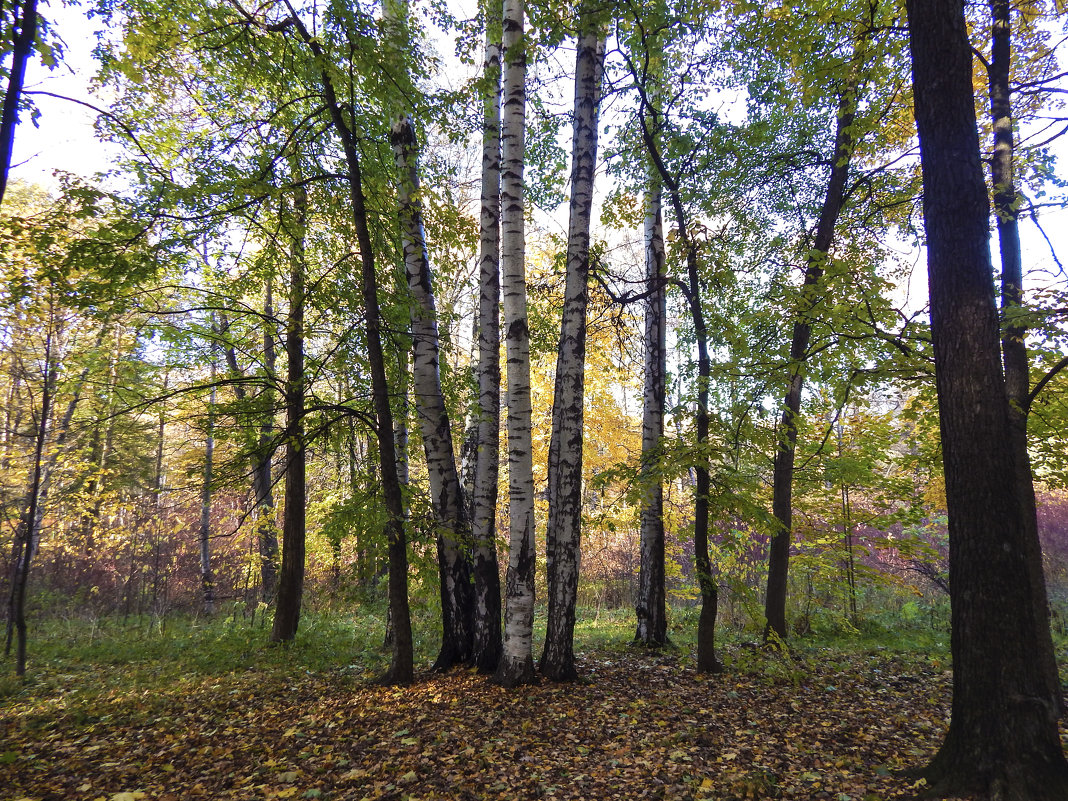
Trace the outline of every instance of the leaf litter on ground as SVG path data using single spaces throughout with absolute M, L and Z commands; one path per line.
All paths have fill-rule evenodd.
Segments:
M 207 678 L 194 676 L 166 687 L 113 689 L 88 703 L 69 703 L 61 689 L 10 704 L 0 720 L 0 785 L 6 798 L 40 801 L 130 801 L 134 799 L 380 799 L 392 801 L 523 799 L 661 799 L 671 801 L 770 799 L 831 799 L 835 801 L 882 801 L 913 797 L 923 788 L 900 772 L 924 763 L 937 749 L 948 722 L 950 674 L 937 658 L 875 650 L 862 653 L 809 653 L 795 658 L 732 647 L 725 674 L 698 675 L 685 655 L 628 649 L 589 652 L 580 657 L 580 684 L 542 684 L 505 691 L 470 670 L 424 675 L 410 688 L 378 687 L 345 670 L 296 673 L 255 669 Z

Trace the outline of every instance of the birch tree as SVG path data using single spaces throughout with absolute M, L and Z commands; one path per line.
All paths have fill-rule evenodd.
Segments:
M 472 663 L 481 671 L 492 673 L 501 659 L 501 593 L 496 542 L 496 520 L 499 474 L 500 394 L 500 367 L 499 363 L 501 164 L 501 24 L 502 6 L 500 0 L 486 0 L 486 36 L 484 70 L 482 180 L 480 219 L 478 341 L 478 412 L 471 511 L 475 605 Z
M 535 556 L 529 336 L 525 282 L 524 173 L 525 150 L 526 64 L 523 0 L 504 0 L 502 21 L 503 77 L 501 188 L 501 273 L 507 369 L 507 425 L 509 480 L 509 544 L 502 656 L 495 678 L 498 683 L 510 687 L 535 681 L 532 649 L 534 602 Z
M 411 315 L 413 346 L 412 376 L 416 411 L 426 460 L 436 529 L 442 611 L 442 644 L 434 667 L 439 670 L 470 661 L 472 655 L 474 602 L 470 565 L 465 549 L 470 530 L 454 455 L 450 421 L 441 387 L 438 325 L 433 290 L 433 281 L 426 245 L 419 199 L 419 183 L 416 138 L 410 118 L 402 114 L 392 125 L 391 140 L 399 176 L 398 191 L 403 252 L 408 290 L 412 300 Z
M 585 2 L 579 6 L 574 105 L 570 215 L 567 244 L 565 289 L 554 391 L 551 438 L 548 459 L 548 514 L 547 541 L 548 620 L 543 652 L 539 666 L 541 674 L 555 681 L 572 681 L 578 678 L 574 663 L 573 643 L 581 543 L 583 416 L 591 220 L 605 42 L 601 27 L 591 3 Z
M 666 251 L 663 226 L 662 199 L 662 182 L 653 158 L 646 153 L 644 175 L 644 249 L 645 265 L 644 288 L 645 299 L 644 318 L 642 425 L 640 468 L 641 504 L 639 546 L 639 581 L 635 607 L 637 623 L 634 644 L 656 647 L 668 644 L 667 629 L 665 543 L 662 471 L 667 359 L 667 296 Z M 646 38 L 643 43 L 647 65 L 646 80 L 650 85 L 649 93 L 654 97 L 663 64 L 659 38 Z M 659 135 L 651 114 L 647 114 L 646 125 L 654 142 Z

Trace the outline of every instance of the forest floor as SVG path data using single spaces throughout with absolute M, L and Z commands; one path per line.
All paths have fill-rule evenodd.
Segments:
M 0 795 L 5 799 L 134 801 L 138 799 L 451 799 L 458 801 L 485 799 L 820 799 L 872 801 L 915 797 L 923 787 L 900 772 L 922 764 L 936 751 L 947 724 L 950 676 L 944 653 L 900 652 L 887 647 L 809 648 L 789 658 L 732 644 L 723 649 L 727 673 L 699 676 L 687 651 L 648 652 L 617 644 L 598 644 L 578 657 L 583 681 L 504 690 L 469 670 L 422 674 L 410 688 L 379 688 L 358 668 L 259 665 L 250 653 L 247 665 L 225 671 L 178 670 L 151 661 L 129 671 L 125 665 L 64 661 L 62 669 L 0 699 Z

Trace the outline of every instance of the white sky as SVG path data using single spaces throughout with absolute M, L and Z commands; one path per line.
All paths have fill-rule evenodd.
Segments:
M 37 129 L 31 124 L 26 113 L 16 130 L 11 178 L 53 186 L 53 170 L 60 170 L 86 176 L 105 170 L 109 165 L 109 147 L 95 139 L 93 125 L 96 115 L 91 110 L 73 103 L 48 97 L 34 96 L 34 101 L 41 113 Z M 65 43 L 63 62 L 52 72 L 33 61 L 28 67 L 26 91 L 45 91 L 104 106 L 105 102 L 95 97 L 88 84 L 97 67 L 91 53 L 96 42 L 95 31 L 101 23 L 86 19 L 86 10 L 78 7 L 64 7 L 58 0 L 44 1 L 40 10 L 53 24 L 53 29 Z

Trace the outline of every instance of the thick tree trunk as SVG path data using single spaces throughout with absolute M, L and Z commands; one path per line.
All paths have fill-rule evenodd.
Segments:
M 11 162 L 15 129 L 19 121 L 19 105 L 22 95 L 27 65 L 32 53 L 37 30 L 37 0 L 23 0 L 20 6 L 17 0 L 12 1 L 12 17 L 13 23 L 11 47 L 12 59 L 8 72 L 8 82 L 0 115 L 0 206 L 2 204 L 6 189 Z
M 1068 771 L 1057 730 L 1060 699 L 1051 692 L 1045 662 L 1040 658 L 1049 623 L 1034 601 L 1038 591 L 1030 560 L 1034 527 L 1024 516 L 1010 430 L 1009 405 L 1000 362 L 999 332 L 988 244 L 989 205 L 982 170 L 974 108 L 971 52 L 961 0 L 908 0 L 907 7 L 913 65 L 914 101 L 920 140 L 934 350 L 949 520 L 953 691 L 951 722 L 943 746 L 924 772 L 933 793 L 944 795 L 982 795 L 1011 800 L 1062 799 L 1068 797 Z
M 499 272 L 501 187 L 500 142 L 501 0 L 487 0 L 485 75 L 487 87 L 483 103 L 483 142 L 479 269 L 478 350 L 478 425 L 471 506 L 472 535 L 474 546 L 474 572 L 475 610 L 472 664 L 482 672 L 493 673 L 500 662 L 502 648 L 500 575 L 496 543 L 496 518 L 499 480 L 500 390 L 499 348 L 500 344 L 500 276 Z
M 506 600 L 502 657 L 495 678 L 498 683 L 509 687 L 535 682 L 532 651 L 535 592 L 534 490 L 532 452 L 529 341 L 525 278 L 524 180 L 525 132 L 524 128 L 526 59 L 524 47 L 524 0 L 505 0 L 503 16 L 504 73 L 503 79 L 501 202 L 501 268 L 507 368 L 507 416 L 509 483 L 509 561 L 506 579 Z
M 1009 0 L 991 0 L 992 32 L 991 59 L 988 72 L 990 107 L 994 139 L 990 167 L 995 216 L 997 225 L 1001 266 L 1002 350 L 1006 388 L 1009 401 L 1010 435 L 1018 478 L 1020 502 L 1024 504 L 1023 521 L 1028 525 L 1037 524 L 1036 504 L 1032 472 L 1027 443 L 1027 414 L 1030 385 L 1030 364 L 1027 352 L 1025 324 L 1016 317 L 1023 307 L 1023 273 L 1019 231 L 1019 214 L 1014 173 L 1014 144 L 1010 80 L 1011 40 L 1011 9 Z M 1028 534 L 1028 559 L 1038 614 L 1048 619 L 1049 614 L 1040 542 L 1036 531 Z M 1051 691 L 1059 696 L 1060 685 L 1052 639 L 1045 636 L 1039 658 L 1044 662 Z M 1049 635 L 1048 623 L 1042 630 Z
M 578 10 L 580 31 L 577 46 L 570 214 L 562 321 L 555 380 L 551 437 L 548 459 L 548 509 L 547 546 L 548 615 L 546 636 L 539 668 L 542 675 L 554 681 L 573 681 L 579 678 L 574 664 L 573 643 L 580 561 L 582 486 L 583 416 L 590 232 L 597 147 L 598 124 L 605 42 L 597 24 L 591 20 L 590 4 L 584 2 Z
M 306 456 L 303 425 L 305 392 L 304 373 L 305 238 L 307 220 L 307 200 L 304 188 L 299 183 L 294 192 L 293 218 L 291 224 L 292 247 L 286 340 L 287 362 L 287 377 L 285 389 L 286 434 L 285 478 L 282 541 L 282 562 L 278 585 L 277 601 L 271 639 L 275 642 L 289 642 L 296 636 L 301 610 L 305 567 L 306 531 Z
M 818 299 L 822 278 L 844 199 L 844 192 L 853 146 L 851 130 L 857 106 L 857 85 L 854 78 L 843 93 L 837 112 L 835 143 L 827 189 L 807 262 L 796 319 L 793 325 L 790 352 L 790 377 L 784 401 L 773 468 L 772 512 L 780 527 L 772 539 L 769 552 L 767 589 L 765 601 L 766 625 L 764 635 L 765 642 L 776 640 L 781 643 L 787 639 L 786 609 L 789 554 L 793 537 L 792 522 L 792 498 L 794 463 L 805 366 L 811 334 L 810 314 Z M 855 57 L 862 51 L 859 44 L 854 52 Z
M 642 503 L 640 531 L 640 565 L 638 595 L 636 606 L 637 625 L 634 643 L 650 647 L 660 647 L 668 644 L 665 577 L 665 531 L 663 517 L 663 487 L 660 467 L 662 456 L 666 394 L 666 338 L 667 324 L 665 264 L 666 260 L 659 177 L 651 173 L 648 180 L 645 223 L 646 304 L 644 323 L 644 379 L 642 429 Z
M 408 290 L 412 300 L 411 319 L 413 342 L 413 383 L 416 412 L 419 421 L 435 517 L 442 611 L 442 643 L 434 668 L 443 671 L 472 658 L 474 605 L 470 558 L 466 549 L 470 530 L 454 455 L 452 433 L 440 380 L 437 316 L 433 290 L 433 280 L 426 248 L 420 203 L 416 136 L 409 119 L 402 115 L 393 123 L 391 139 L 398 173 L 398 196 L 402 242 Z

